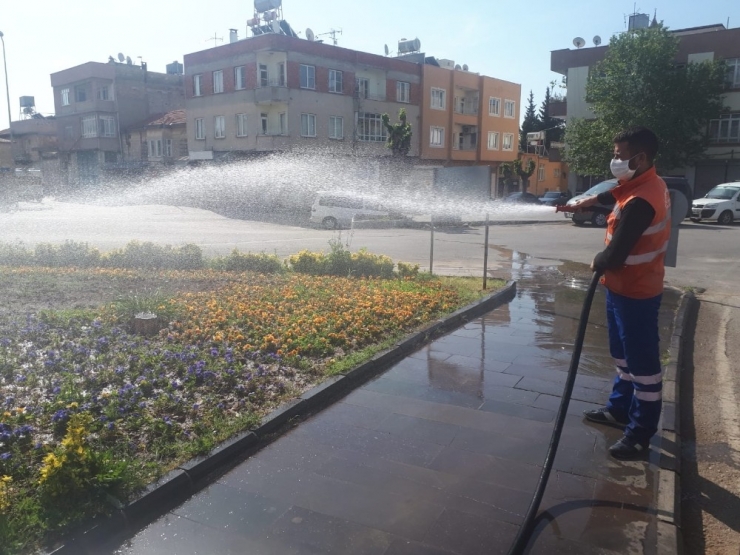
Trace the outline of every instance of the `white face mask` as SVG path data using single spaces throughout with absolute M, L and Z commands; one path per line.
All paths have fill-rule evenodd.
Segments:
M 632 178 L 636 171 L 636 169 L 629 169 L 629 163 L 630 161 L 638 155 L 636 155 L 631 158 L 627 160 L 620 160 L 615 158 L 611 160 L 610 164 L 610 168 L 612 173 L 617 179 L 622 180 L 628 180 Z

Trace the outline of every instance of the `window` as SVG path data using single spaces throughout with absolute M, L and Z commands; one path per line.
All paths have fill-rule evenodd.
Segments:
M 446 90 L 437 88 L 431 88 L 431 108 L 435 109 L 446 110 Z
M 543 165 L 539 165 L 538 170 L 538 181 L 544 181 L 545 179 L 545 166 Z
M 513 149 L 513 141 L 514 135 L 510 133 L 504 133 L 503 135 L 503 139 L 502 150 L 508 151 L 512 151 Z
M 164 151 L 163 153 L 165 157 L 172 157 L 172 139 L 165 139 L 164 142 Z
M 238 90 L 242 90 L 246 88 L 246 74 L 244 66 L 234 67 L 234 71 L 235 89 Z
M 740 87 L 740 58 L 726 59 L 725 61 L 727 69 L 727 74 L 726 81 L 729 87 Z
M 504 109 L 504 117 L 509 118 L 514 118 L 515 116 L 515 101 L 511 100 L 505 100 Z
M 279 62 L 277 68 L 278 66 L 278 78 L 277 85 L 283 87 L 286 85 L 285 74 L 285 63 L 281 62 Z
M 248 135 L 247 118 L 247 114 L 242 113 L 236 115 L 236 129 L 237 127 L 236 136 L 239 137 L 245 137 Z
M 329 92 L 338 93 L 342 94 L 343 90 L 343 75 L 342 71 L 336 70 L 329 70 Z
M 104 85 L 98 88 L 98 99 L 103 100 L 112 100 L 112 90 L 108 85 Z
M 711 143 L 740 143 L 740 113 L 721 115 L 719 119 L 710 120 L 709 138 Z
M 286 112 L 283 112 L 279 113 L 279 131 L 281 135 L 286 135 L 287 133 L 287 114 Z
M 443 127 L 430 127 L 430 146 L 435 147 L 444 147 L 444 131 L 445 131 Z
M 305 114 L 301 114 L 301 136 L 306 137 L 316 137 L 316 116 L 313 114 L 307 114 L 303 113 Z
M 380 114 L 359 112 L 357 115 L 357 128 L 358 138 L 360 141 L 379 142 L 385 142 L 387 139 L 385 128 L 382 123 L 382 118 Z
M 311 89 L 315 89 L 315 67 L 307 65 L 300 65 L 300 88 Z
M 214 116 L 214 138 L 220 139 L 225 138 L 225 116 Z
M 79 86 L 75 87 L 75 101 L 78 102 L 85 102 L 87 99 L 87 91 L 86 86 Z
M 158 138 L 155 142 L 156 150 L 156 157 L 161 157 L 162 155 L 162 140 Z
M 356 93 L 358 98 L 367 99 L 369 94 L 369 79 L 359 77 L 361 78 L 356 78 Z
M 499 132 L 488 132 L 488 141 L 487 146 L 488 150 L 499 150 L 499 136 L 500 136 Z
M 67 138 L 73 138 L 74 136 L 74 127 L 71 125 L 66 125 L 64 129 L 64 137 Z
M 410 85 L 408 82 L 404 82 L 398 81 L 396 84 L 396 92 L 397 102 L 406 103 L 410 103 Z
M 67 107 L 70 103 L 69 97 L 70 89 L 66 88 L 61 90 L 61 97 L 62 105 Z
M 205 140 L 205 131 L 204 118 L 195 118 L 195 140 Z
M 96 137 L 98 136 L 97 121 L 97 116 L 86 116 L 82 118 L 82 136 L 86 138 Z
M 115 118 L 112 116 L 100 116 L 101 128 L 101 133 L 103 137 L 115 137 L 116 135 Z
M 490 97 L 489 100 L 489 116 L 500 116 L 500 106 L 501 102 L 500 98 Z
M 213 93 L 215 94 L 224 92 L 223 70 L 217 70 L 213 72 Z
M 561 176 L 561 169 L 559 168 L 554 168 L 553 172 L 553 176 L 554 178 L 559 179 Z
M 343 139 L 343 118 L 336 116 L 330 116 L 329 121 L 329 139 Z
M 202 74 L 198 74 L 193 76 L 193 84 L 194 96 L 201 96 L 202 94 Z
M 261 122 L 261 131 L 263 135 L 267 135 L 268 131 L 268 114 L 266 113 L 262 113 L 260 114 Z
M 260 87 L 265 87 L 269 86 L 269 76 L 268 69 L 266 64 L 259 64 L 259 69 Z

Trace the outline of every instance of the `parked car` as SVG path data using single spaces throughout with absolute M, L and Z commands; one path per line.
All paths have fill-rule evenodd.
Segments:
M 600 227 L 606 227 L 608 216 L 613 208 L 613 204 L 606 205 L 598 203 L 591 207 L 580 212 L 564 213 L 566 218 L 572 218 L 573 223 L 577 225 L 582 225 L 589 221 L 592 225 Z M 586 197 L 596 195 L 610 190 L 617 186 L 617 179 L 609 179 L 595 185 L 585 192 L 570 199 L 566 204 L 571 205 Z M 690 187 L 687 180 L 681 177 L 666 176 L 662 178 L 665 182 L 668 189 L 679 191 L 686 196 L 689 206 L 691 201 L 692 195 Z M 691 215 L 690 207 L 687 211 L 686 218 Z
M 565 205 L 570 198 L 570 196 L 568 193 L 560 191 L 549 191 L 542 195 L 539 199 L 541 203 L 545 205 L 552 206 Z
M 694 200 L 692 204 L 690 217 L 692 221 L 697 222 L 704 220 L 709 221 L 715 221 L 722 225 L 731 225 L 735 219 L 740 219 L 740 182 L 733 183 L 727 183 L 718 185 L 712 189 L 702 198 Z
M 370 219 L 389 218 L 393 215 L 388 208 L 376 200 L 370 197 L 345 195 L 330 193 L 318 193 L 311 209 L 310 222 L 322 226 L 327 229 L 336 229 L 340 227 L 349 227 L 354 219 Z
M 535 195 L 531 193 L 525 192 L 516 192 L 510 194 L 502 199 L 502 202 L 507 203 L 516 203 L 537 204 L 541 204 L 540 199 Z

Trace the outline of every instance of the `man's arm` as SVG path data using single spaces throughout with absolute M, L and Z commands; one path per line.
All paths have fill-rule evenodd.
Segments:
M 650 203 L 640 198 L 635 198 L 626 204 L 621 214 L 619 222 L 608 246 L 601 252 L 596 255 L 592 264 L 592 269 L 602 271 L 616 269 L 622 266 L 639 239 L 652 222 L 655 212 Z

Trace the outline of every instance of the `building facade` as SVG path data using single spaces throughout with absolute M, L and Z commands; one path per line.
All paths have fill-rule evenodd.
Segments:
M 709 60 L 724 60 L 728 67 L 726 92 L 723 96 L 724 111 L 711 121 L 707 129 L 710 145 L 706 152 L 706 159 L 673 173 L 686 176 L 693 189 L 694 198 L 701 197 L 716 184 L 740 179 L 740 28 L 728 28 L 720 24 L 672 31 L 679 40 L 679 46 L 675 61 L 678 65 Z M 566 123 L 574 118 L 590 118 L 594 116 L 586 100 L 586 88 L 589 71 L 594 64 L 604 59 L 609 46 L 599 46 L 590 48 L 556 50 L 551 52 L 551 70 L 565 76 L 567 80 L 567 97 L 564 108 L 560 103 L 553 103 L 554 111 L 551 115 L 563 114 Z M 590 185 L 572 171 L 569 177 L 569 189 L 574 192 L 585 189 Z
M 173 165 L 186 159 L 188 155 L 188 146 L 185 110 L 174 110 L 167 113 L 154 116 L 139 125 L 134 125 L 125 132 L 125 155 L 127 159 L 137 160 L 149 165 Z
M 421 124 L 422 132 L 421 159 L 472 165 L 486 164 L 496 166 L 501 163 L 515 160 L 518 155 L 519 112 L 521 85 L 481 75 L 457 68 L 449 60 L 439 60 L 436 65 L 429 63 L 423 65 L 423 91 Z
M 184 56 L 188 139 L 190 160 L 216 159 L 231 153 L 245 154 L 300 149 L 330 149 L 334 153 L 386 156 L 392 154 L 385 146 L 387 134 L 380 118 L 387 113 L 395 123 L 400 109 L 404 109 L 414 132 L 409 156 L 418 156 L 421 91 L 421 67 L 417 64 L 397 59 L 370 54 L 280 34 L 264 34 Z
M 115 62 L 111 59 L 108 63 L 90 62 L 52 74 L 51 79 L 54 95 L 61 170 L 70 184 L 83 184 L 96 183 L 104 174 L 107 168 L 123 168 L 127 159 L 126 131 L 132 126 L 138 124 L 154 114 L 161 114 L 184 107 L 184 92 L 182 76 L 148 71 L 146 64 L 138 65 Z

